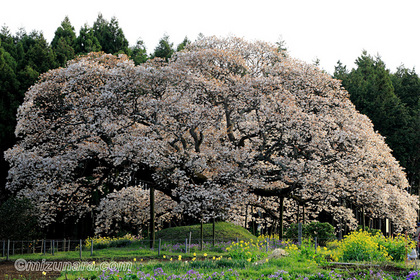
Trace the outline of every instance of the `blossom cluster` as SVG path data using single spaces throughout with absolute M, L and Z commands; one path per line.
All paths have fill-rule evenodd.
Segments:
M 314 220 L 320 212 L 328 212 L 338 221 L 343 221 L 351 227 L 355 227 L 355 219 L 347 205 L 363 206 L 372 218 L 389 218 L 397 231 L 412 228 L 416 218 L 417 199 L 406 191 L 408 184 L 405 174 L 381 135 L 375 132 L 371 121 L 357 111 L 339 82 L 315 67 L 292 58 L 265 42 L 250 42 L 234 37 L 225 38 L 207 37 L 188 46 L 169 61 L 155 59 L 137 67 L 124 55 L 116 56 L 100 53 L 93 53 L 70 62 L 67 67 L 53 70 L 43 74 L 38 83 L 29 89 L 18 111 L 16 131 L 18 143 L 4 154 L 10 165 L 7 189 L 34 201 L 42 225 L 46 226 L 60 217 L 81 217 L 95 213 L 99 221 L 98 232 L 108 232 L 111 227 L 126 224 L 138 225 L 144 221 L 134 219 L 139 210 L 132 207 L 134 202 L 143 201 L 133 189 L 144 184 L 161 192 L 177 204 L 161 203 L 162 213 L 172 208 L 179 213 L 205 221 L 215 217 L 226 218 L 231 214 L 246 216 L 246 205 L 256 205 L 268 213 L 278 211 L 277 197 L 286 197 L 290 204 L 305 204 Z M 128 205 L 129 216 L 119 205 Z M 97 199 L 105 201 L 97 209 Z M 287 207 L 293 214 L 297 208 Z

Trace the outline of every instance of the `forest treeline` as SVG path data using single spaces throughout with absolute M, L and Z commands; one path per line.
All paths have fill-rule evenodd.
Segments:
M 100 14 L 92 26 L 84 25 L 77 34 L 67 16 L 56 30 L 52 42 L 47 42 L 41 31 L 33 31 L 29 33 L 22 29 L 15 34 L 11 34 L 7 26 L 3 26 L 0 33 L 0 149 L 2 155 L 4 151 L 13 146 L 16 141 L 14 134 L 17 109 L 22 102 L 27 89 L 36 82 L 40 74 L 52 69 L 65 66 L 68 61 L 80 55 L 100 51 L 113 54 L 123 53 L 128 55 L 136 65 L 143 63 L 152 58 L 157 57 L 169 59 L 175 51 L 182 50 L 189 42 L 187 37 L 175 47 L 168 35 L 164 35 L 153 51 L 148 54 L 143 41 L 138 40 L 134 46 L 130 46 L 116 18 L 106 19 Z M 339 61 L 332 76 L 341 80 L 344 87 L 349 93 L 352 101 L 360 112 L 367 115 L 373 122 L 376 130 L 386 137 L 386 141 L 393 151 L 394 156 L 406 170 L 411 187 L 410 192 L 417 193 L 420 185 L 420 168 L 419 164 L 420 148 L 420 79 L 414 69 L 408 69 L 401 65 L 395 72 L 389 71 L 380 57 L 373 57 L 365 52 L 356 60 L 356 68 L 350 70 Z M 11 194 L 6 191 L 5 186 L 7 174 L 9 167 L 2 156 L 0 162 L 0 202 L 4 202 Z

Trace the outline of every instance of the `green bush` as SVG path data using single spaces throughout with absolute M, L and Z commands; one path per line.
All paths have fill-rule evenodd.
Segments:
M 302 225 L 302 230 L 303 238 L 309 238 L 313 240 L 317 237 L 318 242 L 322 247 L 328 242 L 336 239 L 334 231 L 334 227 L 328 223 L 312 222 L 311 223 Z M 285 231 L 285 237 L 291 239 L 298 239 L 298 224 L 291 224 L 289 228 Z
M 6 201 L 0 205 L 0 239 L 6 239 L 19 240 L 32 239 L 41 237 L 41 230 L 38 224 L 38 221 L 34 213 L 34 207 L 28 199 L 24 198 L 10 198 Z
M 384 247 L 389 255 L 392 259 L 394 261 L 403 261 L 406 259 L 407 251 L 411 251 L 415 246 L 417 244 L 413 241 L 409 239 L 411 238 L 403 235 L 396 235 L 398 236 L 391 237 L 387 237 L 387 238 L 383 236 L 377 241 L 379 245 Z
M 378 235 L 371 235 L 369 232 L 360 230 L 361 231 L 355 231 L 348 235 L 344 237 L 344 239 L 339 242 L 339 246 L 335 252 L 336 256 L 336 260 L 343 261 L 388 261 L 391 259 L 384 247 L 379 246 L 378 242 L 382 236 Z

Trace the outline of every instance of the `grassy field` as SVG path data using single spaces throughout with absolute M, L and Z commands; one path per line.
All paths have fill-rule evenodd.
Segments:
M 11 262 L 4 262 L 4 257 L 0 263 L 0 273 L 7 274 L 3 279 L 269 279 L 379 279 L 407 279 L 407 275 L 415 268 L 403 262 L 380 262 L 372 261 L 355 263 L 349 266 L 340 266 L 331 262 L 334 252 L 326 247 L 315 250 L 314 246 L 309 241 L 298 247 L 292 242 L 274 242 L 267 244 L 265 238 L 257 238 L 242 228 L 226 223 L 216 223 L 216 236 L 218 240 L 214 247 L 211 241 L 205 243 L 204 250 L 200 250 L 198 243 L 194 244 L 185 253 L 185 238 L 189 238 L 190 231 L 193 240 L 198 240 L 200 225 L 186 227 L 170 228 L 157 233 L 157 237 L 163 240 L 160 255 L 156 248 L 152 250 L 148 248 L 149 242 L 144 240 L 130 239 L 96 239 L 95 248 L 91 257 L 90 248 L 85 246 L 80 260 L 79 251 L 57 252 L 53 256 L 49 254 L 27 254 L 10 256 Z M 72 268 L 60 272 L 52 272 L 39 270 L 33 273 L 20 272 L 16 274 L 15 261 L 23 258 L 28 263 L 52 263 L 60 265 L 64 262 L 71 262 Z M 212 240 L 212 224 L 204 225 L 205 239 Z M 279 247 L 284 249 L 288 256 L 273 257 L 273 250 Z M 237 239 L 241 242 L 229 241 Z M 177 244 L 177 240 L 184 241 Z

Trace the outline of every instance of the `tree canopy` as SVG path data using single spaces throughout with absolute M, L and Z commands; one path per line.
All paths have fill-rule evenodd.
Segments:
M 195 217 L 206 218 L 218 216 L 255 196 L 272 197 L 283 197 L 312 206 L 316 214 L 323 210 L 349 223 L 354 220 L 353 214 L 342 204 L 341 200 L 365 207 L 372 216 L 391 219 L 398 230 L 411 228 L 416 219 L 417 199 L 406 192 L 408 182 L 402 169 L 391 153 L 382 136 L 375 132 L 371 121 L 357 111 L 339 82 L 315 67 L 291 58 L 278 50 L 277 46 L 261 42 L 251 43 L 234 37 L 226 38 L 206 37 L 187 46 L 167 61 L 157 58 L 137 66 L 124 55 L 114 56 L 101 53 L 94 53 L 75 59 L 65 68 L 48 71 L 26 94 L 24 103 L 19 107 L 16 134 L 21 140 L 4 155 L 10 164 L 8 189 L 35 201 L 44 214 L 40 219 L 45 225 L 51 223 L 59 213 L 64 211 L 69 215 L 84 215 L 96 207 L 92 199 L 95 192 L 103 197 L 112 191 L 146 182 L 177 202 L 181 213 Z

